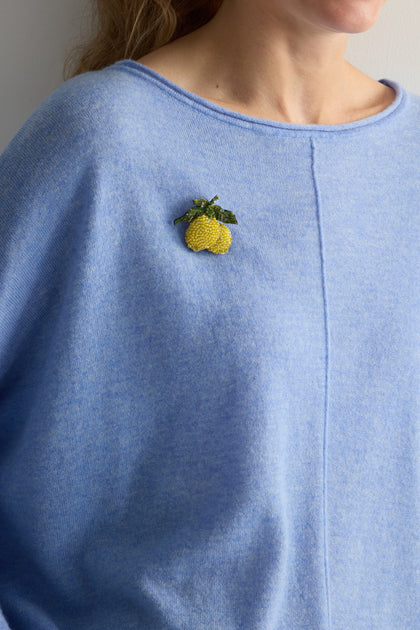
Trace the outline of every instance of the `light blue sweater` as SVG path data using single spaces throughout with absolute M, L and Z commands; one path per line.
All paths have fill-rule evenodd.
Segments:
M 377 115 L 341 125 L 297 125 L 243 115 L 204 100 L 136 62 L 125 59 L 99 71 L 82 74 L 63 83 L 30 116 L 0 157 L 0 603 L 4 617 L 0 627 L 15 630 L 416 630 L 420 628 L 420 177 L 420 97 L 387 78 L 380 81 L 397 91 L 394 102 Z M 173 223 L 200 199 L 217 196 L 217 204 L 235 214 L 238 224 L 228 224 L 233 240 L 226 255 L 192 250 L 185 241 L 186 222 Z

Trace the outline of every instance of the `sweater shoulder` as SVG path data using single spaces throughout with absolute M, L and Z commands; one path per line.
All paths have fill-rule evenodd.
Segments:
M 407 90 L 405 90 L 406 100 L 406 117 L 408 125 L 410 129 L 411 134 L 417 138 L 420 136 L 420 94 Z
M 103 154 L 109 146 L 111 154 L 115 152 L 124 136 L 130 139 L 134 124 L 137 137 L 144 131 L 146 136 L 153 105 L 141 85 L 136 91 L 123 75 L 114 71 L 112 67 L 107 67 L 100 70 L 87 72 L 66 80 L 40 103 L 15 134 L 9 144 L 0 156 L 0 162 L 24 147 L 26 155 L 48 150 L 61 151 L 65 156 L 76 150 L 78 157 L 83 153 L 97 149 Z

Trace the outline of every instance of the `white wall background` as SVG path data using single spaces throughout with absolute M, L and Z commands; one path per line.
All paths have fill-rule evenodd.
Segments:
M 4 149 L 13 136 L 38 105 L 62 83 L 63 62 L 67 52 L 86 33 L 86 15 L 89 9 L 89 0 L 0 0 L 0 153 Z M 393 79 L 400 83 L 409 91 L 420 94 L 420 71 L 419 67 L 420 49 L 420 0 L 387 0 L 374 27 L 363 33 L 350 34 L 345 57 L 351 63 L 376 80 L 383 78 Z

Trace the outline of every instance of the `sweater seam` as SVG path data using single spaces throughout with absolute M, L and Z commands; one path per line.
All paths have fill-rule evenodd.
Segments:
M 323 425 L 323 478 L 322 482 L 323 506 L 323 539 L 324 571 L 325 587 L 327 610 L 327 630 L 331 630 L 330 609 L 330 595 L 329 570 L 327 548 L 327 522 L 326 518 L 327 508 L 327 467 L 326 463 L 327 443 L 328 396 L 329 392 L 329 334 L 328 307 L 326 289 L 326 279 L 321 210 L 319 190 L 316 178 L 316 151 L 314 138 L 310 136 L 311 154 L 311 164 L 312 176 L 315 194 L 318 230 L 322 288 L 324 316 L 325 354 L 324 404 Z

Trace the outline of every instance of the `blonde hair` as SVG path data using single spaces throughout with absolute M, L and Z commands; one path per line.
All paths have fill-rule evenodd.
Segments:
M 201 27 L 213 17 L 224 0 L 90 0 L 89 12 L 91 33 L 86 41 L 71 48 L 65 59 L 63 71 L 64 80 L 89 71 L 101 69 L 122 59 L 128 58 L 136 60 L 158 48 Z

